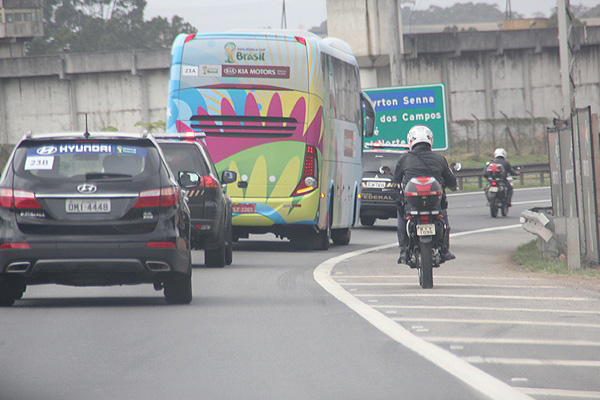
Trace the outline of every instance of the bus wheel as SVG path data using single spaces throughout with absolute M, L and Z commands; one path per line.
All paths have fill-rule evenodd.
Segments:
M 349 228 L 345 228 L 343 229 L 333 229 L 332 232 L 332 239 L 334 244 L 339 245 L 347 245 L 350 243 L 351 235 L 351 229 Z

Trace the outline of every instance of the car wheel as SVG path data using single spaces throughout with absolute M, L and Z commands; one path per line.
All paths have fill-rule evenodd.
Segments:
M 351 237 L 351 229 L 349 228 L 344 228 L 342 229 L 336 229 L 332 230 L 332 239 L 334 244 L 339 245 L 347 245 L 350 243 Z
M 180 275 L 178 274 L 165 279 L 164 284 L 164 296 L 168 304 L 189 304 L 192 300 L 192 290 L 191 275 Z
M 205 255 L 205 266 L 215 268 L 223 268 L 226 264 L 226 246 L 223 242 L 218 248 L 212 249 L 205 249 L 204 253 Z
M 360 219 L 361 225 L 366 226 L 370 226 L 374 225 L 376 218 L 372 217 L 360 217 Z
M 0 277 L 0 307 L 9 307 L 13 305 L 16 300 L 22 298 L 25 288 L 25 284 L 20 284 L 14 280 L 7 277 Z
M 227 265 L 231 265 L 233 261 L 233 241 L 232 228 L 230 223 L 229 227 L 227 237 L 225 252 L 225 264 Z

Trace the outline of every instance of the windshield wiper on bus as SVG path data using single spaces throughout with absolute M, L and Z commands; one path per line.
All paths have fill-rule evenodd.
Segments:
M 90 180 L 108 179 L 113 178 L 130 178 L 133 176 L 129 174 L 119 173 L 118 173 L 96 172 L 89 172 L 85 174 L 85 179 Z

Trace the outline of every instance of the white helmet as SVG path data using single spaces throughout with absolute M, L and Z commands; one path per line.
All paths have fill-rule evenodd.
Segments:
M 505 158 L 507 157 L 507 152 L 505 149 L 501 148 L 497 148 L 496 150 L 495 148 L 494 155 L 493 153 L 494 158 L 500 157 Z
M 407 135 L 407 138 L 410 149 L 412 150 L 413 146 L 418 143 L 427 143 L 431 146 L 433 142 L 433 134 L 431 130 L 427 127 L 422 125 L 416 125 L 410 129 Z

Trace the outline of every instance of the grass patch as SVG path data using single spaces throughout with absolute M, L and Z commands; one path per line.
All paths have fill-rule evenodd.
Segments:
M 578 275 L 596 276 L 600 277 L 600 269 L 596 266 L 585 268 L 578 270 L 569 270 L 567 265 L 566 260 L 550 260 L 544 259 L 537 246 L 537 240 L 533 240 L 523 245 L 519 246 L 512 256 L 514 262 L 526 269 L 535 272 L 545 272 L 555 274 Z

